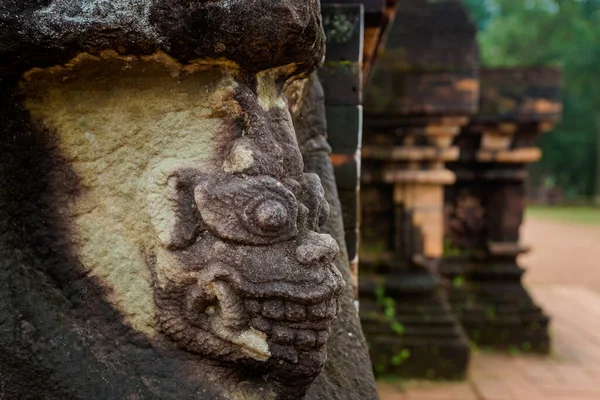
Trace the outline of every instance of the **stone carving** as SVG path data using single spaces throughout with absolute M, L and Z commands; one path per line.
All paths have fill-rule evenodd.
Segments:
M 305 172 L 291 117 L 301 108 L 307 78 L 323 60 L 324 40 L 317 0 L 266 0 L 198 1 L 166 0 L 109 2 L 92 0 L 0 1 L 0 238 L 0 370 L 8 398 L 33 399 L 97 398 L 166 399 L 348 399 L 376 397 L 371 375 L 356 372 L 369 367 L 356 312 L 352 306 L 347 264 L 335 240 L 321 231 L 332 203 L 315 174 Z M 327 347 L 335 362 L 324 368 Z M 332 321 L 339 312 L 336 328 L 328 338 Z M 345 366 L 364 363 L 351 371 Z M 338 297 L 345 303 L 340 312 Z
M 155 176 L 161 181 L 168 180 L 163 199 L 156 199 L 153 192 L 149 202 L 154 224 L 162 246 L 157 255 L 154 273 L 155 287 L 161 330 L 183 349 L 224 361 L 255 361 L 256 368 L 274 372 L 283 379 L 296 381 L 314 378 L 324 364 L 330 324 L 338 311 L 338 297 L 345 285 L 339 272 L 332 262 L 340 248 L 330 235 L 317 233 L 327 218 L 329 210 L 318 175 L 304 173 L 300 181 L 288 179 L 283 183 L 268 175 L 248 176 L 224 174 L 208 176 L 193 170 L 176 170 L 166 175 L 159 167 Z

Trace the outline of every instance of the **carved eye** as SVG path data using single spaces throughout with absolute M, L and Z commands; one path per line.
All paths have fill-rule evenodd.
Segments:
M 285 206 L 281 203 L 275 200 L 266 200 L 257 206 L 254 212 L 257 225 L 264 230 L 274 232 L 284 228 L 289 217 Z
M 247 230 L 255 235 L 259 237 L 272 238 L 289 237 L 290 233 L 296 235 L 297 204 L 294 196 L 282 186 L 276 190 L 263 190 L 260 194 L 256 193 L 253 198 L 246 202 L 243 211 L 240 216 Z
M 200 183 L 195 192 L 195 198 L 201 217 L 210 230 L 220 237 L 248 244 L 266 244 L 291 240 L 297 233 L 298 203 L 294 195 L 283 185 L 273 178 L 264 176 L 243 178 L 232 176 L 223 181 Z

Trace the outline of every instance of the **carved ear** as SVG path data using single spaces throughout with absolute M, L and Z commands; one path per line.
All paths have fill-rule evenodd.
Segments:
M 318 175 L 314 173 L 303 173 L 303 183 L 301 196 L 301 200 L 305 206 L 309 209 L 309 224 L 311 229 L 317 229 L 325 224 L 329 216 L 330 210 L 329 204 L 325 198 L 325 193 Z
M 194 199 L 194 185 L 200 173 L 197 169 L 190 167 L 190 161 L 183 166 L 180 160 L 174 161 L 165 161 L 151 171 L 147 183 L 147 205 L 150 218 L 162 246 L 172 250 L 185 248 L 193 243 L 199 230 L 201 223 L 200 217 Z

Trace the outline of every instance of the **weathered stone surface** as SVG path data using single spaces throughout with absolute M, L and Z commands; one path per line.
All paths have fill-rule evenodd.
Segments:
M 306 174 L 292 119 L 304 105 L 306 77 L 322 60 L 324 40 L 317 1 L 127 1 L 56 1 L 0 2 L 0 77 L 2 110 L 0 114 L 0 275 L 0 368 L 4 392 L 11 399 L 128 398 L 193 399 L 302 399 L 329 399 L 376 398 L 350 288 L 348 265 L 335 239 L 321 230 L 334 231 L 326 222 L 330 209 L 340 219 L 335 193 L 323 189 L 316 173 L 333 182 L 330 163 Z M 332 321 L 340 312 L 339 296 L 343 307 L 334 335 L 329 339 Z M 343 246 L 342 230 L 336 235 Z
M 560 85 L 562 74 L 560 68 L 552 68 L 534 67 L 509 69 L 504 68 L 490 69 L 482 69 L 481 74 L 481 84 L 480 109 L 473 119 L 473 123 L 480 124 L 488 122 L 493 125 L 504 123 L 521 124 L 532 123 L 558 123 L 562 116 L 562 104 L 560 100 Z
M 470 114 L 476 111 L 479 88 L 478 81 L 478 47 L 475 39 L 476 29 L 474 25 L 469 19 L 468 13 L 458 0 L 446 0 L 431 2 L 424 0 L 398 1 L 395 20 L 390 26 L 385 45 L 371 73 L 369 89 L 365 94 L 365 105 L 370 115 L 417 114 Z
M 326 41 L 328 46 L 326 54 L 326 61 L 333 63 L 337 62 L 356 63 L 360 64 L 362 60 L 363 29 L 364 25 L 364 10 L 360 5 L 340 4 L 337 1 L 332 4 L 322 4 L 322 11 L 323 26 L 326 36 Z M 327 87 L 323 85 L 327 97 Z
M 204 58 L 215 59 L 222 58 L 236 63 L 246 70 L 255 71 L 297 62 L 302 69 L 311 70 L 322 61 L 324 46 L 318 0 L 236 0 L 232 1 L 206 0 L 191 2 L 184 0 L 127 0 L 115 2 L 95 0 L 4 0 L 0 2 L 0 56 L 3 60 L 0 75 L 12 73 L 19 74 L 32 67 L 42 67 L 65 63 L 82 51 L 93 53 L 105 49 L 113 49 L 123 54 L 151 54 L 159 50 L 166 52 L 181 63 Z
M 370 14 L 381 14 L 384 8 L 385 0 L 322 0 L 322 4 L 329 4 L 333 3 L 340 4 L 362 4 L 364 8 L 365 13 Z
M 327 37 L 327 49 L 325 63 L 319 70 L 319 78 L 323 86 L 327 105 L 356 105 L 362 103 L 362 72 L 361 63 L 362 59 L 364 15 L 362 7 L 358 5 L 324 4 L 322 8 L 324 29 Z M 334 134 L 329 136 L 334 139 Z
M 333 104 L 326 107 L 326 112 L 328 124 L 328 134 L 331 136 L 328 138 L 333 150 L 337 154 L 346 154 L 353 155 L 361 147 L 362 141 L 362 125 L 363 121 L 362 116 L 363 109 L 360 105 L 346 106 L 341 106 Z
M 362 77 L 361 68 L 359 63 L 341 62 L 339 63 L 326 61 L 325 65 L 319 69 L 319 76 L 323 83 L 327 97 L 330 101 L 330 104 L 343 105 L 353 105 L 360 104 L 362 100 Z

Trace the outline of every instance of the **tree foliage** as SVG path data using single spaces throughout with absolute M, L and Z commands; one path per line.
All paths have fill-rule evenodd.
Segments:
M 590 196 L 594 194 L 597 171 L 598 151 L 597 141 L 600 135 L 600 0 L 462 0 L 470 10 L 480 29 L 479 40 L 483 65 L 493 67 L 504 66 L 561 65 L 564 72 L 563 99 L 565 107 L 563 121 L 551 132 L 542 137 L 540 144 L 544 152 L 544 159 L 532 169 L 534 181 L 547 174 L 571 196 Z

